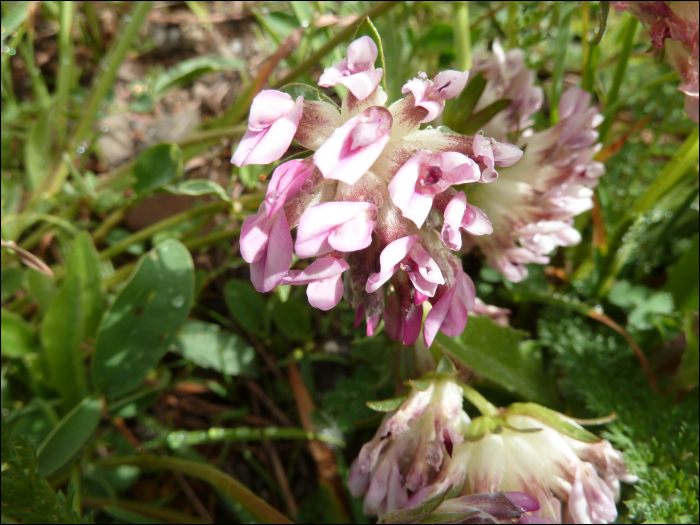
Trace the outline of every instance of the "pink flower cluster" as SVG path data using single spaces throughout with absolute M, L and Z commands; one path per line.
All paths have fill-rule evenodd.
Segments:
M 496 185 L 481 185 L 469 194 L 469 199 L 488 215 L 494 230 L 491 236 L 473 238 L 473 242 L 482 250 L 491 266 L 505 275 L 510 281 L 519 282 L 527 276 L 526 263 L 548 264 L 548 254 L 558 247 L 578 244 L 581 239 L 579 232 L 573 227 L 573 217 L 593 207 L 593 188 L 604 171 L 604 165 L 592 159 L 600 149 L 596 128 L 604 119 L 591 104 L 591 94 L 577 87 L 572 87 L 562 94 L 559 105 L 560 122 L 552 127 L 540 132 L 522 136 L 518 143 L 526 152 L 521 161 L 515 166 L 499 170 L 500 177 Z
M 467 202 L 466 195 L 451 186 L 494 180 L 495 169 L 512 165 L 522 157 L 520 148 L 478 135 L 474 137 L 444 134 L 434 129 L 419 130 L 420 124 L 433 121 L 443 112 L 445 101 L 458 95 L 466 85 L 469 72 L 443 71 L 432 82 L 423 73 L 406 83 L 402 91 L 407 96 L 386 107 L 387 95 L 379 85 L 383 70 L 374 68 L 378 50 L 372 38 L 361 37 L 349 46 L 346 59 L 324 71 L 318 84 L 324 88 L 342 84 L 350 90 L 339 108 L 331 102 L 297 99 L 278 91 L 262 91 L 252 104 L 248 129 L 231 161 L 238 166 L 279 160 L 293 141 L 314 152 L 311 157 L 286 161 L 276 168 L 258 213 L 245 219 L 241 234 L 241 255 L 251 266 L 251 279 L 257 291 L 266 292 L 278 284 L 306 285 L 309 302 L 318 309 L 332 309 L 344 295 L 356 311 L 358 325 L 364 316 L 369 336 L 375 331 L 382 315 L 389 337 L 412 345 L 420 335 L 425 300 L 432 304 L 423 328 L 425 344 L 429 346 L 440 329 L 449 336 L 459 335 L 466 325 L 468 312 L 476 307 L 474 285 L 451 250 L 462 248 L 461 230 L 480 236 L 493 231 L 485 212 Z M 290 270 L 293 252 L 300 258 L 316 258 L 302 270 Z M 290 230 L 297 228 L 294 242 Z
M 476 53 L 474 59 L 474 64 L 471 70 L 472 76 L 481 72 L 487 81 L 485 88 L 475 107 L 474 112 L 480 111 L 500 99 L 512 100 L 508 107 L 496 115 L 484 126 L 483 131 L 486 135 L 503 139 L 513 133 L 522 133 L 526 136 L 532 132 L 529 128 L 534 122 L 529 118 L 541 109 L 544 99 L 543 88 L 534 85 L 535 72 L 525 67 L 523 51 L 519 49 L 510 49 L 506 53 L 497 39 L 492 46 L 492 54 L 483 50 Z
M 680 74 L 682 82 L 678 89 L 685 94 L 685 109 L 687 114 L 695 123 L 699 123 L 699 45 L 700 39 L 698 6 L 697 2 L 677 1 L 670 2 L 660 1 L 615 1 L 611 3 L 615 10 L 619 12 L 630 9 L 631 13 L 643 23 L 649 30 L 649 35 L 654 46 L 658 49 L 666 47 L 665 60 Z
M 620 482 L 633 483 L 638 479 L 627 471 L 622 454 L 607 441 L 590 434 L 574 421 L 558 413 L 531 403 L 515 404 L 505 409 L 497 409 L 491 405 L 492 414 L 471 420 L 462 407 L 463 387 L 452 378 L 437 374 L 425 390 L 413 388 L 397 410 L 388 414 L 372 440 L 365 444 L 350 469 L 348 485 L 353 496 L 364 497 L 364 512 L 369 515 L 381 515 L 417 505 L 449 489 L 456 505 L 462 497 L 504 491 L 523 493 L 539 503 L 528 507 L 529 513 L 520 523 L 611 523 L 618 517 L 615 502 L 620 500 Z

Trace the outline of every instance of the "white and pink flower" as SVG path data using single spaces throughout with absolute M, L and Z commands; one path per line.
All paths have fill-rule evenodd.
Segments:
M 236 165 L 270 162 L 282 157 L 292 141 L 314 152 L 311 157 L 286 161 L 276 168 L 268 186 L 266 199 L 258 214 L 245 220 L 241 236 L 241 251 L 245 260 L 251 263 L 251 278 L 258 291 L 268 291 L 278 284 L 306 285 L 310 304 L 327 311 L 345 297 L 357 311 L 358 321 L 365 316 L 368 334 L 373 334 L 383 316 L 388 336 L 412 345 L 420 335 L 426 300 L 434 305 L 426 321 L 425 341 L 430 344 L 439 330 L 456 336 L 466 325 L 468 313 L 475 305 L 474 286 L 451 251 L 461 249 L 463 232 L 473 235 L 488 235 L 492 230 L 487 213 L 467 202 L 466 195 L 452 186 L 492 181 L 491 170 L 512 165 L 523 155 L 519 148 L 480 136 L 470 137 L 443 133 L 432 129 L 420 130 L 420 124 L 438 118 L 447 100 L 460 94 L 468 79 L 468 72 L 444 71 L 430 81 L 423 74 L 404 85 L 405 97 L 386 107 L 387 97 L 380 85 L 382 70 L 374 67 L 378 51 L 371 38 L 363 37 L 350 44 L 345 60 L 324 71 L 318 85 L 326 88 L 340 83 L 350 88 L 340 107 L 328 101 L 293 99 L 286 93 L 270 90 L 259 93 L 250 110 L 249 129 L 234 156 Z M 300 258 L 319 258 L 296 269 L 290 269 L 293 252 Z M 290 230 L 297 229 L 293 242 Z

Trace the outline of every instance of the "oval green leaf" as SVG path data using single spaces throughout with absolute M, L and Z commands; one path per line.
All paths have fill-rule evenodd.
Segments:
M 57 424 L 41 445 L 37 451 L 38 469 L 39 475 L 47 477 L 58 471 L 77 455 L 80 450 L 89 440 L 99 424 L 102 406 L 99 399 L 85 398 Z
M 234 334 L 223 331 L 218 325 L 199 321 L 187 321 L 179 333 L 174 349 L 184 357 L 197 365 L 229 375 L 243 375 L 251 377 L 256 377 L 258 373 L 255 350 L 242 338 Z
M 376 401 L 369 401 L 365 404 L 371 409 L 380 412 L 389 412 L 397 409 L 401 404 L 408 396 L 408 390 L 406 393 L 395 397 L 384 400 Z
M 525 415 L 536 419 L 553 428 L 561 433 L 579 441 L 587 443 L 595 443 L 601 440 L 598 436 L 560 417 L 559 413 L 555 411 L 534 403 L 514 403 L 506 409 L 508 413 Z
M 25 321 L 22 317 L 15 313 L 2 309 L 1 314 L 1 329 L 0 333 L 1 339 L 1 352 L 3 357 L 17 357 L 34 351 L 34 333 L 31 324 Z
M 245 330 L 253 333 L 260 336 L 266 332 L 266 324 L 267 312 L 265 302 L 262 295 L 255 291 L 252 285 L 246 281 L 235 279 L 227 282 L 225 288 L 225 300 L 230 312 L 238 324 Z
M 93 369 L 94 383 L 101 392 L 109 397 L 123 394 L 138 386 L 166 352 L 177 336 L 177 332 L 184 323 L 193 301 L 195 276 L 193 261 L 187 249 L 178 240 L 169 240 L 159 245 L 141 258 L 130 279 L 118 296 L 106 316 L 97 336 Z
M 183 173 L 183 156 L 182 151 L 176 144 L 168 143 L 164 143 L 153 146 L 142 153 L 139 157 L 134 167 L 133 171 L 136 181 L 134 189 L 138 195 L 161 186 L 170 182 Z

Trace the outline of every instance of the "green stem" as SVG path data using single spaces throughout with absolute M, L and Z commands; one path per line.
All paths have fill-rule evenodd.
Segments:
M 199 238 L 189 240 L 183 243 L 188 250 L 193 251 L 205 246 L 209 246 L 228 239 L 237 238 L 240 234 L 240 227 L 209 234 Z
M 518 30 L 516 21 L 518 8 L 518 2 L 508 2 L 507 34 L 508 36 L 508 45 L 509 49 L 517 48 L 517 36 Z
M 56 99 L 56 136 L 59 142 L 59 149 L 63 147 L 65 143 L 67 127 L 67 114 L 69 110 L 69 103 L 72 73 L 74 62 L 74 54 L 72 34 L 72 28 L 75 9 L 75 3 L 71 1 L 59 2 L 60 15 L 59 18 L 59 33 L 58 52 L 59 58 L 58 65 Z
M 587 0 L 582 1 L 582 29 L 581 33 L 582 51 L 582 85 L 585 90 L 587 85 L 588 87 L 589 81 L 590 44 L 589 37 L 590 11 L 590 2 Z
M 492 404 L 476 390 L 472 387 L 462 382 L 458 382 L 462 388 L 464 397 L 478 409 L 480 413 L 484 416 L 492 417 L 497 416 L 499 412 L 497 407 Z
M 607 107 L 613 106 L 616 102 L 618 97 L 620 88 L 625 74 L 629 58 L 634 42 L 638 25 L 638 19 L 630 15 L 625 28 L 623 47 L 619 57 L 613 79 L 613 83 L 607 97 L 606 104 Z M 599 131 L 600 132 L 599 141 L 604 143 L 611 126 L 614 119 L 615 113 L 608 114 Z
M 291 521 L 232 477 L 210 465 L 180 458 L 164 457 L 150 455 L 109 458 L 95 461 L 94 465 L 99 468 L 115 468 L 125 465 L 129 465 L 151 470 L 169 470 L 179 472 L 202 480 L 210 484 L 215 488 L 228 495 L 262 523 L 280 523 L 291 524 Z
M 183 222 L 204 214 L 215 213 L 223 210 L 227 207 L 227 203 L 219 201 L 179 213 L 132 234 L 118 243 L 99 252 L 100 259 L 104 260 L 110 259 L 126 250 L 130 245 L 147 240 L 157 233 L 173 227 Z
M 654 79 L 641 86 L 628 95 L 618 100 L 611 105 L 607 105 L 602 114 L 607 117 L 614 115 L 620 108 L 624 106 L 627 101 L 639 94 L 645 91 L 665 84 L 678 78 L 678 74 L 674 71 L 668 73 Z
M 156 507 L 151 504 L 128 500 L 117 500 L 109 498 L 98 498 L 88 497 L 83 500 L 83 506 L 89 508 L 102 508 L 111 506 L 134 512 L 166 523 L 203 524 L 208 522 L 171 509 L 166 508 Z
M 558 32 L 556 44 L 554 67 L 552 78 L 552 94 L 550 104 L 550 124 L 553 125 L 558 122 L 558 103 L 562 87 L 566 52 L 569 45 L 569 38 L 570 24 L 572 12 L 574 6 L 574 2 L 561 2 L 556 4 L 558 11 Z
M 283 439 L 288 440 L 299 439 L 320 441 L 341 447 L 346 446 L 343 441 L 333 436 L 311 432 L 301 428 L 286 428 L 270 427 L 260 428 L 239 427 L 235 428 L 211 428 L 205 431 L 173 431 L 163 438 L 143 443 L 143 449 L 152 450 L 165 446 L 174 450 L 184 446 L 194 446 L 207 443 L 234 442 L 269 439 Z
M 103 69 L 104 73 L 99 77 L 90 94 L 81 118 L 73 135 L 70 145 L 75 147 L 88 136 L 100 104 L 114 84 L 118 70 L 125 58 L 145 19 L 151 8 L 152 1 L 134 2 L 129 13 L 124 31 L 116 37 L 114 46 L 110 49 L 106 58 L 106 68 Z
M 468 71 L 471 67 L 472 63 L 470 30 L 469 19 L 468 2 L 464 1 L 453 2 L 454 25 L 453 27 L 457 66 L 457 69 L 461 71 Z

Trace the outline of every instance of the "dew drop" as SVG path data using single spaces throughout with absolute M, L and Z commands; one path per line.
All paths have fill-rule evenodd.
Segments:
M 104 133 L 108 132 L 109 131 L 109 127 L 107 125 L 103 125 L 100 127 L 100 131 Z
M 79 146 L 76 148 L 76 152 L 79 154 L 83 154 L 85 152 L 85 148 L 83 146 Z
M 178 308 L 179 308 L 183 306 L 185 302 L 185 298 L 181 295 L 177 295 L 172 299 L 171 303 L 173 307 Z
M 309 192 L 313 189 L 314 185 L 311 179 L 307 179 L 303 184 L 301 189 L 303 190 L 301 191 Z
M 267 197 L 266 195 L 266 200 L 269 204 L 273 204 L 277 202 L 279 199 L 280 194 L 277 192 L 268 192 Z
M 309 26 L 309 22 L 307 20 L 303 20 L 302 22 L 301 20 L 301 26 L 305 28 Z

